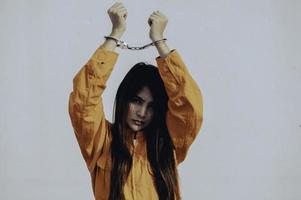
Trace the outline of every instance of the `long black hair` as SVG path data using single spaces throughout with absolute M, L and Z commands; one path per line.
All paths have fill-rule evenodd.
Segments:
M 173 144 L 166 125 L 166 117 L 168 97 L 157 67 L 141 62 L 133 66 L 123 79 L 119 87 L 115 98 L 114 117 L 114 121 L 112 127 L 112 136 L 111 151 L 112 165 L 109 200 L 124 200 L 123 188 L 132 167 L 132 157 L 130 151 L 130 143 L 132 137 L 127 129 L 126 119 L 128 110 L 128 105 L 132 98 L 140 92 L 143 87 L 148 87 L 154 99 L 154 114 L 150 125 L 143 130 L 143 133 L 146 139 L 147 149 L 147 156 L 154 175 L 156 188 L 160 200 L 169 200 L 180 199 L 180 196 L 176 163 L 174 155 Z

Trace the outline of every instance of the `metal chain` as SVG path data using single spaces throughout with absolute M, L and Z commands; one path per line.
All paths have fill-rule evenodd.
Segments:
M 151 46 L 153 46 L 158 42 L 162 41 L 166 41 L 168 39 L 165 38 L 160 40 L 159 40 L 145 45 L 140 47 L 130 47 L 128 44 L 124 43 L 126 44 L 126 48 L 130 50 L 142 50 L 147 48 Z
M 165 41 L 167 40 L 166 38 L 159 40 L 153 42 L 140 47 L 130 46 L 125 42 L 117 39 L 117 38 L 112 37 L 108 36 L 105 36 L 105 38 L 109 38 L 115 40 L 117 44 L 117 48 L 118 47 L 122 49 L 137 50 L 142 50 L 147 48 L 151 46 L 153 46 L 157 43 L 161 41 Z
M 127 44 L 127 49 L 132 50 L 142 50 L 148 47 L 153 46 L 153 44 L 151 43 L 140 47 L 131 47 L 128 45 Z

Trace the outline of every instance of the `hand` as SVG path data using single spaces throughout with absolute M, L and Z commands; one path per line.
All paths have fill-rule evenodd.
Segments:
M 166 16 L 162 13 L 159 11 L 154 11 L 150 16 L 148 20 L 148 24 L 150 25 L 150 30 L 149 35 L 151 40 L 154 41 L 158 40 L 163 39 L 163 33 L 168 22 L 168 20 Z
M 112 23 L 112 31 L 111 36 L 114 36 L 120 38 L 123 33 L 125 32 L 126 28 L 126 22 L 127 14 L 128 16 L 127 10 L 122 3 L 116 3 L 107 10 L 109 11 L 107 11 Z

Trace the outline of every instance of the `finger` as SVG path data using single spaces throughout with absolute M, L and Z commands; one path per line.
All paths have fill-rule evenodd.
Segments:
M 115 8 L 116 10 L 116 11 L 120 12 L 123 11 L 127 11 L 127 10 L 124 6 L 120 6 Z
M 119 15 L 119 13 L 126 11 L 126 9 L 124 8 L 112 8 L 110 12 L 114 14 Z
M 127 9 L 123 8 L 115 10 L 118 12 L 116 13 L 122 13 L 127 12 Z
M 151 17 L 156 18 L 160 18 L 161 16 L 157 14 L 155 14 Z
M 157 16 L 155 14 L 151 14 L 150 17 L 151 18 L 153 18 Z
M 112 6 L 108 11 L 108 12 L 115 13 L 116 13 L 117 9 L 116 11 L 116 6 Z M 114 5 L 115 5 L 115 4 L 114 3 Z
M 126 10 L 120 12 L 119 11 L 118 16 L 126 18 L 128 14 Z
M 157 16 L 154 15 L 149 18 L 153 21 L 156 21 L 157 20 L 161 17 Z
M 160 14 L 160 11 L 156 10 L 158 11 L 154 11 L 151 13 L 155 15 Z
M 162 13 L 158 12 L 156 12 L 152 15 L 159 17 L 165 17 Z
M 120 3 L 116 3 L 112 5 L 109 9 L 110 10 L 115 9 L 119 4 Z
M 114 3 L 112 7 L 117 7 L 124 4 L 120 3 L 122 2 L 117 2 L 115 3 Z
M 121 4 L 115 5 L 117 6 L 114 8 L 118 9 L 122 9 L 126 7 L 124 5 L 120 3 Z
M 165 18 L 167 17 L 160 11 L 156 11 L 155 10 L 154 15 L 157 16 Z
M 121 3 L 116 3 L 108 10 L 108 14 L 110 12 L 115 14 L 116 13 L 118 12 L 118 9 L 124 7 Z
M 162 16 L 162 13 L 158 12 L 160 11 L 156 11 L 152 13 L 151 16 Z

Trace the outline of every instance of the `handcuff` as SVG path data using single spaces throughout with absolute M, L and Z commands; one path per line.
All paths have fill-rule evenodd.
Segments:
M 161 39 L 145 45 L 143 46 L 138 47 L 130 46 L 124 41 L 123 41 L 111 36 L 106 36 L 103 38 L 110 39 L 111 39 L 115 41 L 117 45 L 117 47 L 121 48 L 121 49 L 138 50 L 142 50 L 151 46 L 153 46 L 157 43 L 162 41 L 166 41 L 167 39 L 165 38 Z

